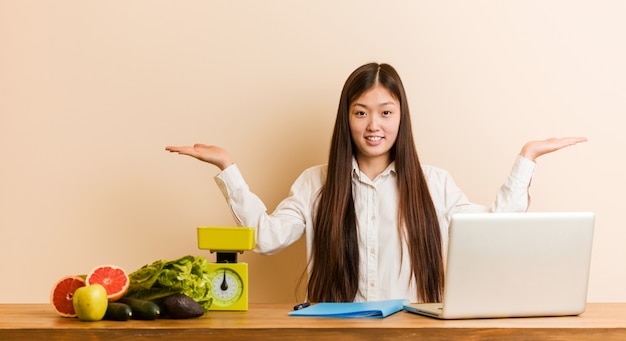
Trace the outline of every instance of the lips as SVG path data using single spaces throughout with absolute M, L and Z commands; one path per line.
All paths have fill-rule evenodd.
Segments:
M 365 136 L 366 143 L 370 146 L 377 146 L 382 143 L 382 142 L 384 138 L 380 136 L 367 136 L 366 138 Z

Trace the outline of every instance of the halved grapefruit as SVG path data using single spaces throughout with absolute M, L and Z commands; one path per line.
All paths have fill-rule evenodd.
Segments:
M 120 267 L 112 265 L 102 265 L 93 269 L 87 276 L 86 281 L 87 285 L 96 284 L 101 284 L 106 290 L 109 301 L 112 302 L 117 300 L 124 296 L 128 290 L 130 283 L 129 277 L 124 270 Z
M 77 316 L 73 306 L 73 295 L 76 290 L 81 287 L 86 286 L 86 282 L 83 278 L 76 276 L 65 276 L 56 282 L 51 291 L 50 300 L 52 306 L 58 314 L 64 317 L 75 317 Z

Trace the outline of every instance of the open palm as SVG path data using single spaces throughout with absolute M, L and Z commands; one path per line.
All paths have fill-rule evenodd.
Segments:
M 587 139 L 583 137 L 567 137 L 563 138 L 551 138 L 543 140 L 531 141 L 526 143 L 522 149 L 520 154 L 525 157 L 533 161 L 540 156 L 549 153 L 556 151 L 563 148 L 587 141 Z

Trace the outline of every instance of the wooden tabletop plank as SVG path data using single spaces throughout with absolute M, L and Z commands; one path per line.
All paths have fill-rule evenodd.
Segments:
M 292 307 L 285 304 L 252 304 L 247 312 L 220 312 L 212 311 L 199 318 L 184 320 L 159 319 L 152 321 L 110 321 L 82 322 L 75 318 L 65 318 L 58 316 L 48 304 L 0 304 L 0 340 L 42 339 L 51 340 L 150 340 L 161 339 L 190 341 L 203 339 L 220 340 L 244 339 L 251 340 L 303 340 L 313 338 L 339 340 L 380 340 L 413 337 L 427 337 L 433 340 L 485 340 L 550 339 L 589 340 L 595 338 L 605 340 L 626 340 L 626 303 L 589 303 L 586 312 L 580 316 L 527 318 L 457 320 L 443 321 L 402 311 L 382 319 L 348 319 L 313 317 L 293 317 L 286 315 Z

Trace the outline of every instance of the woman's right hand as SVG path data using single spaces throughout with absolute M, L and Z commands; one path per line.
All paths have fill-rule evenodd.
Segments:
M 192 146 L 167 146 L 165 150 L 172 152 L 193 157 L 197 159 L 214 165 L 222 170 L 234 163 L 229 153 L 223 148 L 216 146 L 210 146 L 202 144 L 196 144 Z
M 563 138 L 551 138 L 543 140 L 533 141 L 528 142 L 524 145 L 520 154 L 524 157 L 534 162 L 539 156 L 553 152 L 569 146 L 571 146 L 582 142 L 586 142 L 588 138 L 582 137 L 567 137 Z

